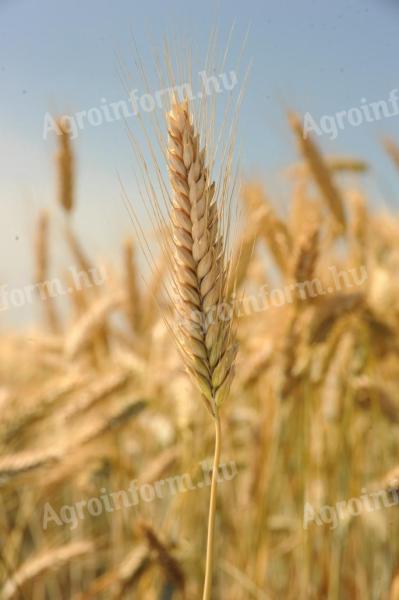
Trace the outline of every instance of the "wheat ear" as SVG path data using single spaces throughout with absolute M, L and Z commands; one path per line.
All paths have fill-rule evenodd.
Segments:
M 174 282 L 177 293 L 177 309 L 178 325 L 176 336 L 186 364 L 187 369 L 199 387 L 206 405 L 214 420 L 216 436 L 210 503 L 205 578 L 203 600 L 210 599 L 212 582 L 214 529 L 216 506 L 217 479 L 216 474 L 220 459 L 221 435 L 219 408 L 228 391 L 232 376 L 235 348 L 231 338 L 231 321 L 220 318 L 219 308 L 226 302 L 226 287 L 227 283 L 224 242 L 220 229 L 220 216 L 215 197 L 215 185 L 211 182 L 206 162 L 205 150 L 200 150 L 199 137 L 195 129 L 187 100 L 180 103 L 175 102 L 167 117 L 169 139 L 168 148 L 168 163 L 170 180 L 173 190 L 171 217 L 173 237 L 174 271 Z
M 177 315 L 179 323 L 177 338 L 189 372 L 199 386 L 208 409 L 213 417 L 217 416 L 219 407 L 228 389 L 231 380 L 235 349 L 231 339 L 231 321 L 220 317 L 222 306 L 226 301 L 226 272 L 223 240 L 220 233 L 218 208 L 214 196 L 215 185 L 210 182 L 208 170 L 205 164 L 205 152 L 199 148 L 199 138 L 196 134 L 186 102 L 174 105 L 167 118 L 169 135 L 168 158 L 169 174 L 174 193 L 172 203 L 172 222 L 174 253 L 174 280 L 178 297 Z
M 341 194 L 333 179 L 331 171 L 328 166 L 318 147 L 311 137 L 307 135 L 303 128 L 299 118 L 295 113 L 288 113 L 289 122 L 294 133 L 300 150 L 307 164 L 315 182 L 324 198 L 341 231 L 345 231 L 346 225 L 346 219 L 343 199 Z
M 56 156 L 56 160 L 58 171 L 58 194 L 59 202 L 66 214 L 70 214 L 72 212 L 74 203 L 74 159 L 70 139 L 70 135 L 60 119 L 57 124 L 60 132 L 59 145 Z

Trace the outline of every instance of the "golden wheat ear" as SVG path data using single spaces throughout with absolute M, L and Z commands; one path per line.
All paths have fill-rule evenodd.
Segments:
M 214 417 L 228 391 L 232 376 L 235 350 L 231 334 L 231 321 L 222 317 L 223 304 L 227 302 L 226 285 L 225 250 L 220 228 L 220 213 L 214 195 L 216 186 L 211 182 L 206 162 L 206 150 L 200 148 L 199 137 L 194 126 L 188 100 L 174 102 L 167 116 L 168 134 L 168 165 L 170 182 L 173 190 L 171 216 L 174 259 L 174 280 L 178 301 L 177 309 L 178 323 L 177 337 L 188 371 L 200 389 L 208 409 Z
M 335 221 L 338 228 L 339 232 L 345 232 L 346 228 L 346 218 L 344 202 L 340 191 L 332 177 L 332 173 L 318 147 L 312 138 L 307 135 L 297 114 L 290 112 L 288 115 L 288 120 L 296 138 L 299 149 L 309 168 L 309 170 L 327 205 Z
M 70 214 L 73 210 L 74 206 L 74 158 L 70 139 L 70 135 L 60 119 L 57 123 L 60 133 L 58 150 L 56 155 L 56 159 L 58 174 L 58 196 L 59 202 L 66 214 Z
M 200 389 L 202 396 L 215 424 L 215 449 L 211 487 L 203 600 L 210 600 L 212 592 L 212 580 L 217 484 L 217 470 L 219 465 L 221 449 L 221 425 L 219 415 L 219 408 L 229 389 L 232 377 L 236 349 L 232 339 L 232 321 L 222 313 L 228 303 L 227 293 L 228 279 L 226 268 L 225 240 L 221 230 L 221 213 L 215 197 L 215 185 L 211 180 L 207 163 L 206 148 L 200 149 L 199 135 L 196 130 L 188 101 L 175 102 L 167 116 L 168 136 L 168 166 L 170 182 L 173 189 L 171 211 L 173 262 L 173 280 L 177 295 L 177 315 L 178 319 L 176 337 L 188 371 Z

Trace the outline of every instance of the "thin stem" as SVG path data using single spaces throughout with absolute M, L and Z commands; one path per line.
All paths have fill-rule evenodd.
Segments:
M 211 596 L 212 583 L 213 567 L 214 543 L 215 518 L 216 512 L 217 488 L 217 480 L 221 449 L 221 425 L 219 415 L 216 415 L 214 420 L 215 424 L 215 447 L 213 467 L 211 486 L 210 500 L 208 522 L 207 552 L 206 557 L 206 563 L 204 587 L 203 596 L 203 600 L 210 600 Z

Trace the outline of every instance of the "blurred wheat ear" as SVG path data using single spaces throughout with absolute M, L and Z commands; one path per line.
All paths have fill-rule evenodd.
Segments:
M 74 158 L 70 140 L 70 136 L 61 119 L 57 123 L 60 132 L 58 149 L 56 159 L 58 173 L 59 199 L 60 204 L 66 214 L 70 214 L 72 212 L 74 205 Z
M 335 221 L 335 227 L 338 233 L 343 233 L 346 229 L 346 218 L 343 198 L 341 193 L 334 181 L 331 172 L 324 158 L 315 142 L 306 133 L 299 118 L 295 113 L 291 112 L 288 116 L 289 122 L 296 138 L 299 149 L 305 160 L 311 174 Z

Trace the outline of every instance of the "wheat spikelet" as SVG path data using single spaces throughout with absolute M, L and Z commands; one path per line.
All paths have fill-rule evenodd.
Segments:
M 73 153 L 71 148 L 70 135 L 60 119 L 57 124 L 59 131 L 59 147 L 56 156 L 56 160 L 58 172 L 58 184 L 59 182 L 58 196 L 60 204 L 64 211 L 68 214 L 73 210 L 74 167 Z
M 178 318 L 181 325 L 178 329 L 178 343 L 183 352 L 187 368 L 199 386 L 208 409 L 214 417 L 228 390 L 232 375 L 235 350 L 231 340 L 231 322 L 221 321 L 217 310 L 226 297 L 226 277 L 223 241 L 220 234 L 218 209 L 214 197 L 215 185 L 211 183 L 205 161 L 205 151 L 200 149 L 198 136 L 193 125 L 187 101 L 174 104 L 167 117 L 169 137 L 168 154 L 169 175 L 173 190 L 172 215 L 175 283 L 178 294 Z
M 290 112 L 289 117 L 289 121 L 297 140 L 300 150 L 308 164 L 313 177 L 327 203 L 332 214 L 335 218 L 338 225 L 345 231 L 346 221 L 343 201 L 340 193 L 331 176 L 331 172 L 325 162 L 323 157 L 314 141 L 308 136 L 305 135 L 300 121 L 296 114 Z

